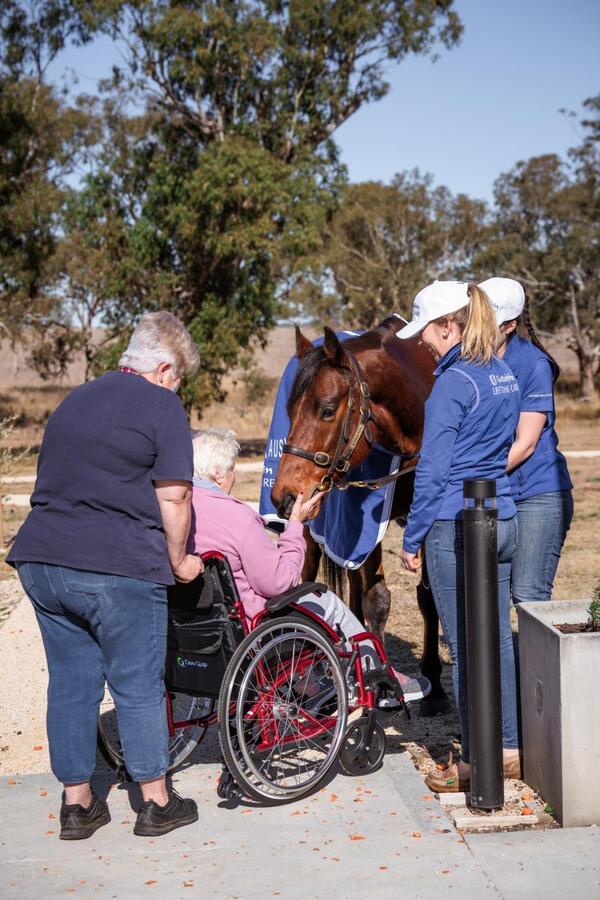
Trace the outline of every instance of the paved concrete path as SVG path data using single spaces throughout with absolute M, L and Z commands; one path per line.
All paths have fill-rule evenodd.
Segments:
M 32 775 L 0 779 L 1 828 L 0 855 L 0 894 L 4 899 L 54 898 L 70 894 L 77 898 L 186 898 L 190 896 L 259 900 L 277 895 L 288 900 L 315 898 L 415 898 L 431 900 L 447 896 L 470 900 L 531 898 L 532 893 L 547 900 L 568 897 L 587 900 L 600 898 L 600 829 L 461 836 L 452 827 L 439 803 L 431 797 L 406 754 L 388 754 L 383 769 L 366 779 L 336 776 L 324 789 L 306 801 L 273 809 L 244 805 L 231 809 L 217 798 L 214 786 L 220 768 L 214 764 L 196 765 L 174 777 L 178 791 L 193 795 L 199 802 L 200 822 L 154 841 L 132 835 L 137 799 L 134 788 L 112 787 L 100 776 L 98 791 L 108 791 L 112 822 L 89 840 L 70 844 L 58 840 L 58 791 L 51 775 Z

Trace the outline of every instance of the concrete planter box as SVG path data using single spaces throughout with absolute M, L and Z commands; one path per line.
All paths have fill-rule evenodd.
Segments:
M 524 779 L 553 809 L 564 827 L 600 824 L 600 633 L 562 634 L 553 624 L 587 622 L 589 601 L 555 601 L 546 603 L 526 603 L 518 605 L 520 673 L 523 733 Z

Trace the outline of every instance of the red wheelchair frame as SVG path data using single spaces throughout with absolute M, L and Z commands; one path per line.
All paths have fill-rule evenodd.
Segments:
M 370 632 L 364 631 L 352 636 L 350 650 L 339 647 L 343 640 L 340 634 L 314 612 L 299 604 L 294 603 L 284 606 L 286 611 L 293 611 L 313 621 L 327 636 L 336 649 L 336 653 L 340 660 L 349 660 L 348 669 L 353 669 L 357 691 L 356 696 L 348 712 L 353 712 L 360 708 L 366 713 L 376 710 L 377 699 L 375 686 L 362 669 L 360 654 L 360 644 L 367 640 L 372 642 L 387 677 L 384 682 L 396 692 L 398 683 L 381 641 L 377 636 Z M 172 712 L 172 703 L 168 690 L 166 696 L 167 719 L 170 738 L 174 737 L 177 731 L 189 727 L 207 728 L 217 722 L 217 713 L 213 712 L 208 716 L 175 721 Z M 272 615 L 267 607 L 255 615 L 249 625 L 242 602 L 237 596 L 229 618 L 236 619 L 241 623 L 245 636 L 255 630 L 264 620 Z M 257 701 L 256 708 L 249 715 L 258 717 L 266 725 L 266 721 L 261 714 L 261 704 L 268 704 L 272 698 L 272 691 L 277 688 L 277 680 L 270 685 L 270 689 L 261 700 Z M 225 556 L 218 551 L 212 551 L 201 555 L 204 562 L 213 559 L 225 560 Z M 260 750 L 267 750 L 275 741 L 277 736 L 271 736 L 271 742 L 265 741 L 260 745 Z M 309 738 L 314 736 L 316 730 L 308 730 L 301 733 L 300 737 Z M 400 693 L 401 707 L 406 716 L 411 716 Z M 324 722 L 312 721 L 312 728 L 322 730 Z M 299 736 L 291 734 L 289 738 L 290 743 Z M 283 682 L 286 676 L 282 674 L 280 678 Z

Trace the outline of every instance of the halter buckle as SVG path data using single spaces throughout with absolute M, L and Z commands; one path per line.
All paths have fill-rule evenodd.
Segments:
M 317 451 L 314 455 L 314 462 L 317 466 L 326 468 L 330 465 L 331 459 L 329 454 L 325 452 L 321 451 Z

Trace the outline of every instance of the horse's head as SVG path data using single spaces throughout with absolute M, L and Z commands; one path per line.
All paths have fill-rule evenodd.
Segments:
M 371 444 L 368 423 L 361 425 L 361 416 L 369 409 L 367 396 L 361 392 L 360 382 L 361 376 L 356 363 L 346 351 L 333 331 L 326 327 L 323 347 L 315 347 L 296 327 L 296 352 L 300 362 L 288 403 L 290 427 L 285 451 L 280 462 L 275 483 L 272 490 L 272 499 L 281 517 L 288 517 L 296 497 L 303 490 L 306 500 L 319 490 L 325 495 L 331 484 L 343 478 L 349 464 L 346 458 L 350 450 L 352 466 L 359 464 L 369 455 Z M 367 388 L 363 381 L 363 391 Z

